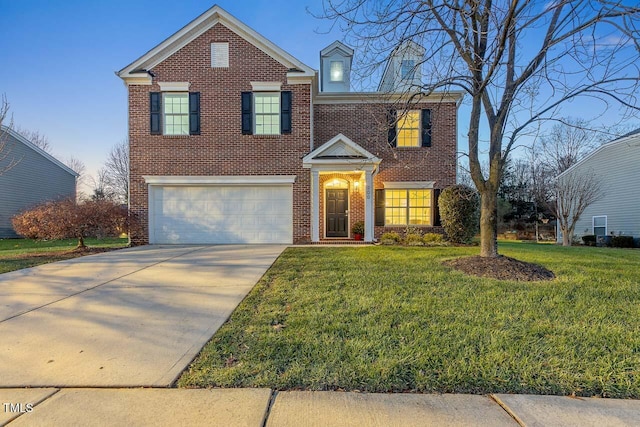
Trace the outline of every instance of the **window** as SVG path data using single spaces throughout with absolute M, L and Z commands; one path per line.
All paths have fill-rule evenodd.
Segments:
M 188 93 L 163 93 L 163 105 L 164 109 L 163 113 L 164 133 L 166 135 L 189 135 L 189 98 Z
M 255 117 L 255 135 L 276 135 L 280 134 L 280 93 L 254 93 Z
M 186 92 L 168 91 L 166 92 L 150 92 L 150 133 L 153 135 L 167 135 L 171 136 L 180 135 L 200 135 L 200 92 Z M 173 89 L 177 83 L 171 83 Z
M 258 91 L 254 92 L 241 92 L 241 113 L 242 135 L 271 135 L 290 134 L 292 130 L 292 95 L 291 91 L 274 92 L 266 91 Z
M 397 147 L 420 147 L 420 134 L 421 130 L 420 123 L 420 110 L 411 110 L 406 113 L 399 119 L 397 127 Z
M 333 82 L 342 82 L 344 79 L 344 62 L 342 61 L 331 61 L 330 64 L 330 81 Z
M 593 216 L 593 234 L 598 237 L 602 237 L 606 236 L 607 220 L 607 216 Z
M 391 190 L 385 190 L 385 225 L 389 226 L 398 225 L 432 225 L 432 190 L 428 189 L 395 189 Z
M 403 79 L 407 79 L 411 80 L 414 79 L 415 73 L 415 60 L 402 60 L 401 63 L 401 78 Z

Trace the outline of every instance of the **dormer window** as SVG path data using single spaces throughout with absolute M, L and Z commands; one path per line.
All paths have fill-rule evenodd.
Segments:
M 340 82 L 344 81 L 344 62 L 342 61 L 331 61 L 330 64 L 330 81 L 333 82 Z
M 415 74 L 415 60 L 402 60 L 401 63 L 401 78 L 404 79 L 412 80 L 414 78 Z

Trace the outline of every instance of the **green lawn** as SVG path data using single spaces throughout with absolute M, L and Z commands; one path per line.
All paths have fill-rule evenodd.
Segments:
M 77 239 L 71 239 L 47 241 L 41 241 L 26 239 L 0 239 L 0 273 L 3 273 L 29 267 L 61 260 L 73 258 L 91 253 L 91 250 L 84 253 L 80 252 L 72 252 L 77 244 Z M 85 244 L 91 248 L 114 249 L 127 246 L 127 238 L 111 238 L 97 239 L 89 238 L 85 240 Z
M 268 387 L 279 389 L 445 392 L 474 393 L 521 393 L 640 398 L 640 251 L 603 248 L 564 247 L 507 242 L 500 244 L 501 253 L 518 259 L 542 264 L 556 273 L 557 279 L 547 282 L 511 282 L 469 277 L 439 265 L 442 259 L 477 254 L 479 248 L 343 247 L 288 248 L 208 344 L 179 381 L 180 387 Z

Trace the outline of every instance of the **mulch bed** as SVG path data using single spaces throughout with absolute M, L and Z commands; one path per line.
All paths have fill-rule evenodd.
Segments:
M 500 256 L 496 258 L 488 258 L 476 256 L 453 259 L 443 262 L 443 264 L 470 275 L 492 278 L 502 280 L 529 281 L 536 281 L 551 280 L 555 278 L 554 273 L 540 265 L 521 261 L 505 256 Z

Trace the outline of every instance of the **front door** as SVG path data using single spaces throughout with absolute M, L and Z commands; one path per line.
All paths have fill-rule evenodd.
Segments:
M 326 189 L 326 237 L 348 237 L 348 189 Z

